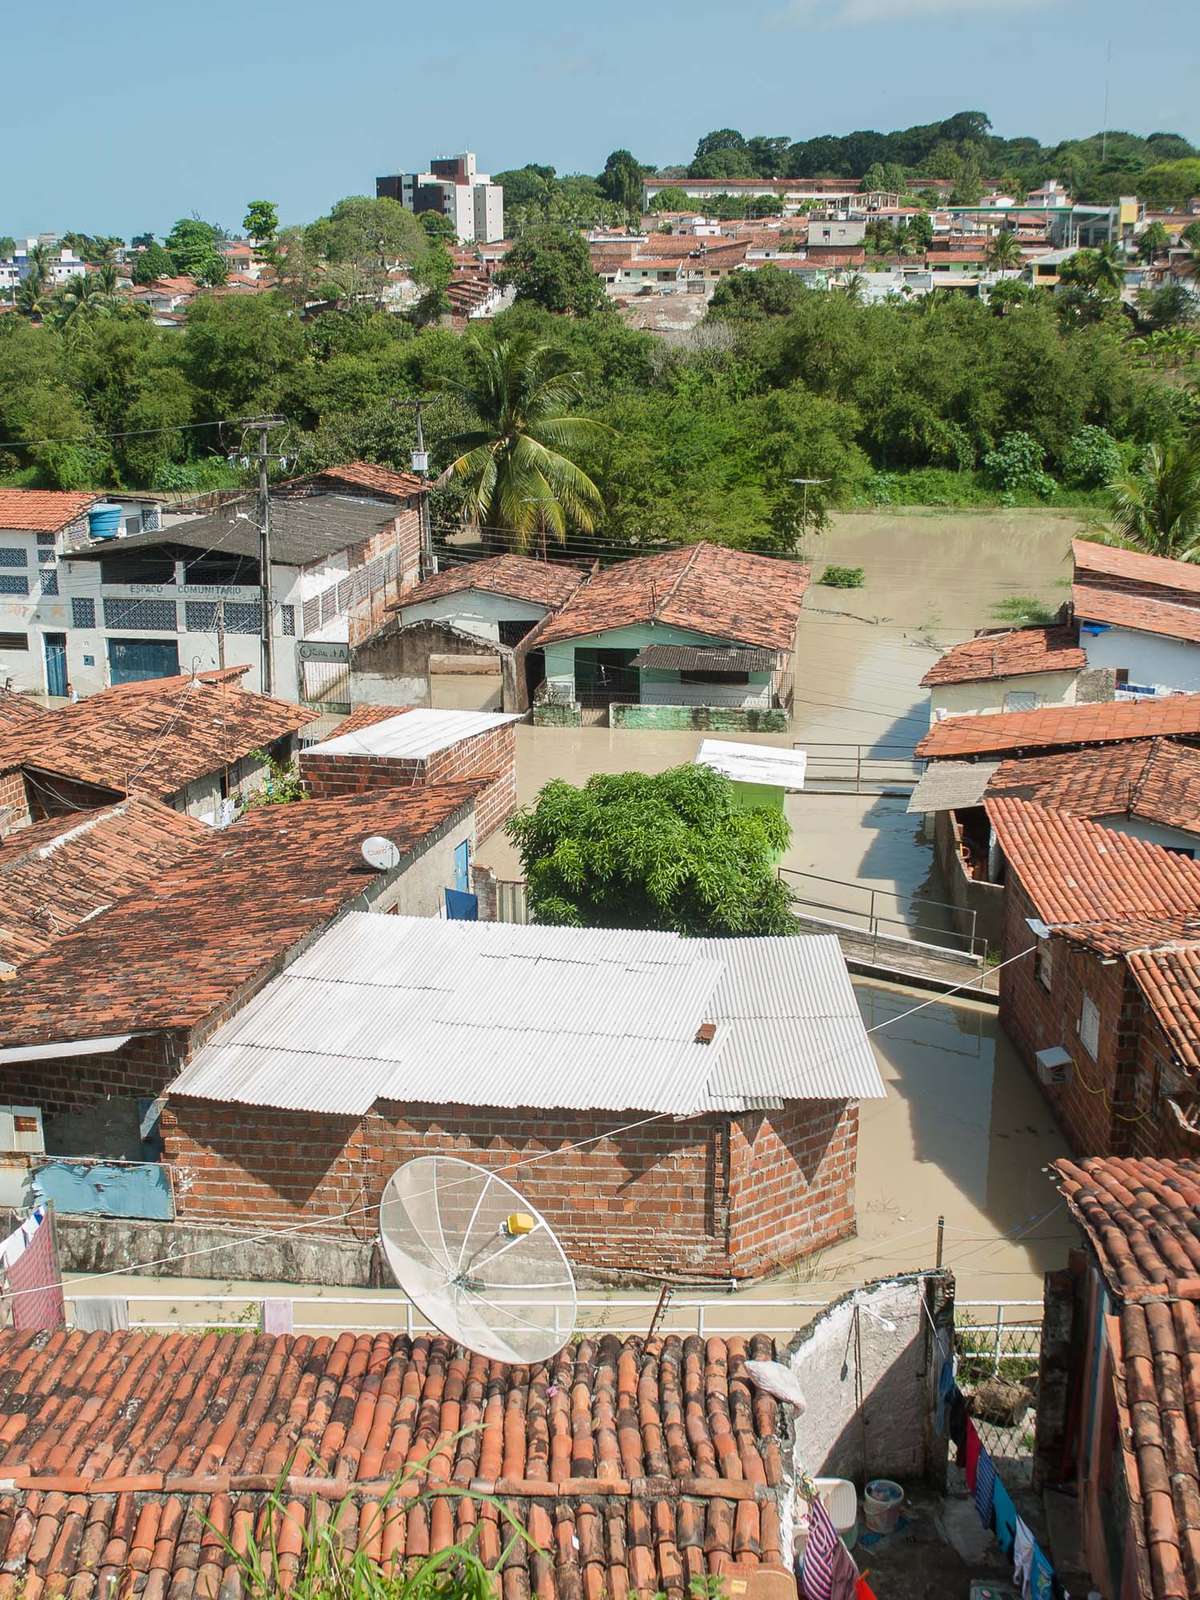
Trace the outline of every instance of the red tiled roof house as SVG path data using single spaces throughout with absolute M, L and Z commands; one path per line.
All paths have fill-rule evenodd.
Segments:
M 1084 1238 L 1085 1249 L 1073 1251 L 1067 1269 L 1047 1275 L 1037 1425 L 1037 1482 L 1072 1493 L 1078 1500 L 1081 1559 L 1098 1591 L 1117 1600 L 1190 1600 L 1200 1592 L 1200 1252 L 1195 1225 L 1200 1214 L 1200 1165 L 1191 1160 L 1091 1158 L 1054 1163 L 1059 1189 Z

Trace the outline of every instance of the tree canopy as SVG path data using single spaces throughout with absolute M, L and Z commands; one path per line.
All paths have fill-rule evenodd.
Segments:
M 494 280 L 501 286 L 513 286 L 518 300 L 529 302 L 548 311 L 585 316 L 604 304 L 604 287 L 593 270 L 587 244 L 578 231 L 552 223 L 528 230 L 513 246 Z
M 526 878 L 530 909 L 539 922 L 565 926 L 666 930 L 693 936 L 777 935 L 795 932 L 788 892 L 776 875 L 775 863 L 788 842 L 789 826 L 780 812 L 766 809 L 738 809 L 730 780 L 708 768 L 691 764 L 653 775 L 634 773 L 595 775 L 580 789 L 558 779 L 545 786 L 534 804 L 511 817 L 506 830 L 519 851 Z

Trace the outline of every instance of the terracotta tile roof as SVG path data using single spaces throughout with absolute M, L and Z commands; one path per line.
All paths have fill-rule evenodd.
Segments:
M 387 498 L 405 501 L 429 491 L 429 482 L 418 475 L 362 461 L 329 467 L 280 484 L 272 492 L 286 497 L 287 491 L 310 488 L 343 488 L 364 491 Z
M 1081 817 L 1096 818 L 1121 814 L 1200 834 L 1200 750 L 1164 738 L 1021 759 L 1007 760 L 998 767 L 984 792 L 988 798 L 1005 793 Z
M 1115 701 L 1047 707 L 1029 711 L 950 717 L 935 724 L 916 746 L 917 757 L 939 759 L 972 755 L 1005 755 L 1031 750 L 1110 743 L 1163 736 L 1200 739 L 1200 693 L 1134 701 Z
M 56 532 L 80 519 L 90 507 L 102 498 L 99 493 L 0 488 L 0 530 Z
M 1077 618 L 1193 642 L 1200 642 L 1200 607 L 1176 603 L 1150 595 L 1125 592 L 1109 588 L 1077 583 L 1072 587 L 1072 601 Z
M 741 1371 L 745 1357 L 772 1358 L 770 1338 L 584 1339 L 541 1366 L 512 1368 L 463 1352 L 441 1337 L 408 1338 L 388 1332 L 341 1336 L 165 1335 L 133 1331 L 111 1334 L 0 1335 L 5 1424 L 0 1440 L 0 1471 L 14 1486 L 0 1498 L 0 1594 L 14 1596 L 137 1594 L 147 1600 L 235 1597 L 243 1590 L 223 1536 L 241 1550 L 265 1507 L 280 1478 L 287 1512 L 274 1523 L 282 1588 L 289 1588 L 299 1567 L 306 1521 L 341 1505 L 348 1547 L 384 1564 L 437 1551 L 472 1533 L 483 1562 L 496 1566 L 509 1539 L 494 1494 L 527 1531 L 531 1545 L 517 1544 L 496 1584 L 506 1600 L 622 1600 L 659 1591 L 678 1596 L 731 1564 L 780 1564 L 780 1509 L 786 1492 L 775 1401 L 753 1390 Z M 411 1473 L 398 1497 L 383 1503 L 392 1479 Z
M 193 1027 L 227 1005 L 236 994 L 252 994 L 296 943 L 357 902 L 375 878 L 362 861 L 360 845 L 369 834 L 385 834 L 405 855 L 473 801 L 486 779 L 375 792 L 347 798 L 314 800 L 253 810 L 227 829 L 211 834 L 212 846 L 193 851 L 133 895 L 57 941 L 0 990 L 0 1039 L 15 1044 Z
M 1072 555 L 1077 579 L 1083 573 L 1085 582 L 1108 579 L 1118 579 L 1141 588 L 1151 587 L 1194 594 L 1200 604 L 1200 565 L 1158 557 L 1131 550 L 1076 538 L 1072 543 Z
M 950 649 L 933 665 L 920 681 L 923 686 L 981 680 L 1054 671 L 1079 671 L 1086 667 L 1086 655 L 1079 645 L 1077 628 L 1070 625 L 1025 628 L 1002 633 L 989 633 L 966 641 Z
M 588 574 L 579 567 L 547 562 L 513 554 L 505 554 L 494 558 L 466 562 L 443 570 L 420 583 L 389 609 L 400 610 L 411 605 L 453 594 L 476 590 L 498 594 L 553 608 L 564 604 Z
M 1162 1300 L 1167 1296 L 1200 1302 L 1200 1164 L 1189 1160 L 1173 1161 L 1145 1158 L 1092 1157 L 1079 1160 L 1059 1159 L 1053 1163 L 1061 1191 L 1073 1216 L 1087 1235 L 1113 1293 L 1128 1303 Z
M 785 651 L 790 649 L 810 574 L 810 567 L 703 543 L 653 556 L 625 560 L 592 577 L 539 633 L 539 644 L 580 637 L 653 620 L 731 642 Z
M 213 840 L 211 828 L 148 797 L 134 796 L 112 807 L 54 817 L 10 834 L 0 842 L 0 961 L 15 966 L 47 949 L 58 938 L 98 912 L 149 883 L 193 849 Z
M 154 679 L 114 687 L 48 713 L 42 720 L 10 728 L 0 736 L 0 766 L 60 775 L 119 794 L 140 791 L 167 799 L 195 780 L 224 769 L 250 753 L 300 729 L 318 714 L 313 710 L 244 690 L 237 681 L 247 669 Z
M 48 708 L 40 704 L 28 695 L 8 690 L 0 690 L 0 739 L 9 730 L 28 726 L 36 722 L 42 722 L 53 714 Z
M 1127 955 L 1128 964 L 1157 1022 L 1167 1039 L 1177 1060 L 1192 1073 L 1200 1073 L 1200 943 L 1178 943 L 1166 948 L 1136 951 Z
M 1008 796 L 986 799 L 985 808 L 1010 868 L 1016 872 L 1043 920 L 1051 923 L 1110 922 L 1127 918 L 1200 917 L 1200 863 L 1158 846 L 1088 821 Z

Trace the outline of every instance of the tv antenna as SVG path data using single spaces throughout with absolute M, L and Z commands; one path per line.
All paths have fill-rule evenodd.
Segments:
M 438 1330 L 486 1358 L 523 1365 L 546 1361 L 559 1351 L 574 1329 L 576 1306 L 575 1277 L 564 1251 L 546 1221 L 515 1188 L 491 1172 L 454 1156 L 417 1156 L 398 1169 L 385 1185 L 380 1204 L 379 1225 L 384 1251 L 399 1285 Z

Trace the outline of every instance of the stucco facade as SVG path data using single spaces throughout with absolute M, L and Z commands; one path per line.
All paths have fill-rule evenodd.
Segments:
M 1033 709 L 1044 705 L 1075 704 L 1078 674 L 1073 671 L 1039 673 L 934 685 L 930 689 L 930 724 L 945 716 Z
M 1085 622 L 1081 628 L 1081 641 L 1087 653 L 1089 669 L 1105 667 L 1127 674 L 1128 686 L 1166 688 L 1189 692 L 1200 691 L 1200 644 L 1115 626 L 1109 627 Z

